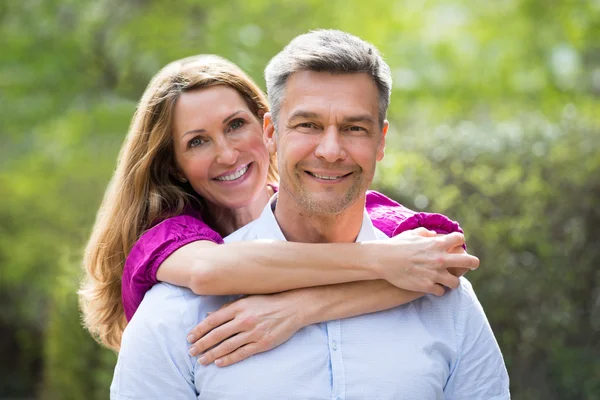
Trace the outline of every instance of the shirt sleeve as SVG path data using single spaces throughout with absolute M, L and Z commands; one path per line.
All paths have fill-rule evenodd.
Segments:
M 188 356 L 189 345 L 184 337 L 192 326 L 189 316 L 185 289 L 162 283 L 155 286 L 144 299 L 137 312 L 125 329 L 110 390 L 111 400 L 172 399 L 190 400 L 198 398 L 194 380 L 195 358 Z
M 444 215 L 435 213 L 430 213 L 416 212 L 405 207 L 382 194 L 375 191 L 368 191 L 367 196 L 366 207 L 373 224 L 382 231 L 389 237 L 393 237 L 403 232 L 421 227 L 434 231 L 439 234 L 446 234 L 454 232 L 464 233 L 459 224 Z
M 510 399 L 509 384 L 509 378 L 501 352 L 484 312 L 469 282 L 461 277 L 460 294 L 460 303 L 457 324 L 458 357 L 451 369 L 450 375 L 444 389 L 445 397 L 450 400 L 455 399 L 482 399 L 505 400 Z
M 134 245 L 125 262 L 122 280 L 122 301 L 128 322 L 132 318 L 147 291 L 158 282 L 156 278 L 156 273 L 161 264 L 174 252 L 183 246 L 192 242 L 204 240 L 222 244 L 223 240 L 221 236 L 198 218 L 190 215 L 180 215 L 165 220 L 146 231 Z
M 415 213 L 399 223 L 397 227 L 393 230 L 392 236 L 395 236 L 405 231 L 415 229 L 421 227 L 434 231 L 439 234 L 446 234 L 454 232 L 464 233 L 458 223 L 441 214 L 433 213 Z

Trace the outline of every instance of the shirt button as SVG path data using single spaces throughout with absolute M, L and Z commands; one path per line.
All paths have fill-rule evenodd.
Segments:
M 335 352 L 337 349 L 337 345 L 336 341 L 333 341 L 332 344 L 332 348 Z

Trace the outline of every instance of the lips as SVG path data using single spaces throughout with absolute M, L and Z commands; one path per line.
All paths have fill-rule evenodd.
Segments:
M 331 180 L 331 181 L 343 178 L 350 175 L 351 173 L 352 172 L 347 173 L 333 172 L 323 172 L 319 173 L 308 171 L 304 171 L 308 174 L 316 178 L 324 180 Z
M 233 181 L 239 179 L 244 175 L 246 174 L 249 168 L 250 164 L 246 164 L 242 166 L 241 166 L 236 170 L 232 172 L 227 172 L 216 177 L 212 179 L 214 179 L 218 181 Z

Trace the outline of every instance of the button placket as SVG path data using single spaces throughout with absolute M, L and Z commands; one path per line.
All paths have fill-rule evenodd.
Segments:
M 343 362 L 341 340 L 341 321 L 336 320 L 327 322 L 327 327 L 329 343 L 329 350 L 331 362 L 332 374 L 332 400 L 340 400 L 344 399 L 345 387 L 345 372 Z

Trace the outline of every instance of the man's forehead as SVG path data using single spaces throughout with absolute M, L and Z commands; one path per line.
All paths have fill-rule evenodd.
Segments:
M 338 73 L 307 71 L 300 71 L 292 74 L 288 79 L 281 109 L 286 109 L 287 118 L 302 117 L 314 118 L 325 117 L 334 113 L 337 118 L 350 119 L 361 119 L 368 120 L 377 118 L 378 112 L 378 93 L 377 88 L 371 76 L 366 73 Z

